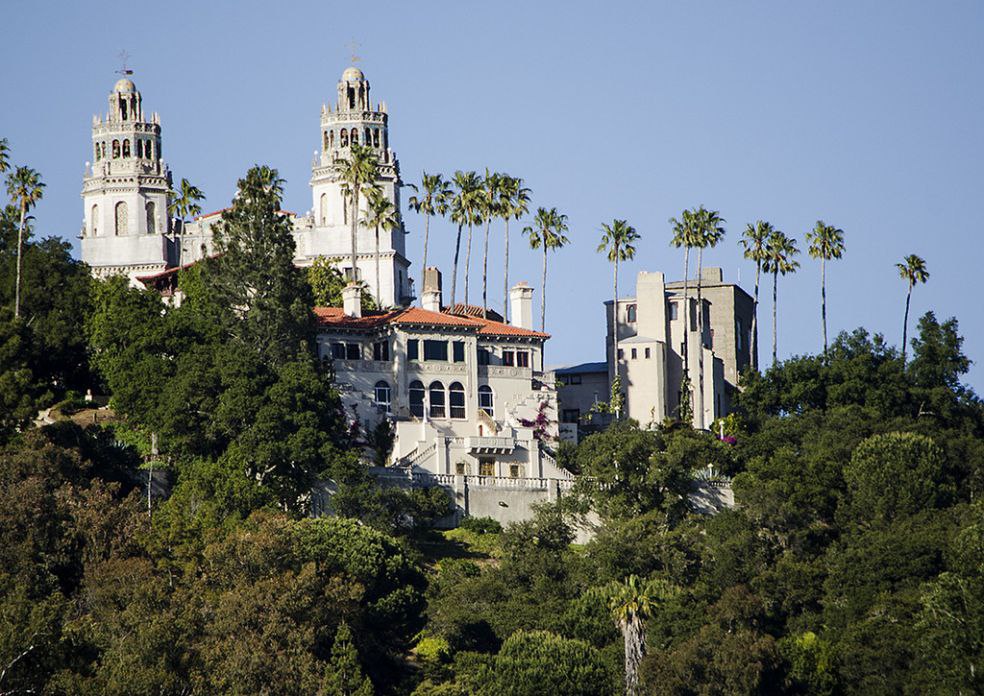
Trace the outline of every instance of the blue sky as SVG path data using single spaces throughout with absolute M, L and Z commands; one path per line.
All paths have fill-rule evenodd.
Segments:
M 548 293 L 549 364 L 603 359 L 603 300 L 611 295 L 611 268 L 596 250 L 601 222 L 624 217 L 643 234 L 635 261 L 624 267 L 623 293 L 638 270 L 663 270 L 676 279 L 682 272 L 682 254 L 670 247 L 668 218 L 701 203 L 722 212 L 729 235 L 705 259 L 750 289 L 755 268 L 741 259 L 737 238 L 747 222 L 764 218 L 800 241 L 819 217 L 846 230 L 847 256 L 828 267 L 828 310 L 831 332 L 862 326 L 899 342 L 906 289 L 893 264 L 911 252 L 925 257 L 932 278 L 913 292 L 913 320 L 927 310 L 959 318 L 968 356 L 984 362 L 984 319 L 975 281 L 980 278 L 984 92 L 984 2 L 701 2 L 672 2 L 418 2 L 4 3 L 5 37 L 0 44 L 0 136 L 9 138 L 14 161 L 38 168 L 49 186 L 37 213 L 39 231 L 76 240 L 82 217 L 80 190 L 84 163 L 90 156 L 90 118 L 104 112 L 122 48 L 128 50 L 146 110 L 161 113 L 165 156 L 176 178 L 187 177 L 206 192 L 208 210 L 227 205 L 238 177 L 254 162 L 274 165 L 288 181 L 285 208 L 304 212 L 312 207 L 308 184 L 322 101 L 331 100 L 354 41 L 374 94 L 390 106 L 390 140 L 409 183 L 422 172 L 491 168 L 524 177 L 538 204 L 567 213 L 572 245 L 550 257 Z M 781 357 L 820 349 L 819 265 L 803 254 L 801 271 L 779 281 L 779 348 Z M 511 278 L 539 285 L 540 257 L 526 249 L 514 226 Z M 453 227 L 439 221 L 432 229 L 432 257 L 449 272 Z M 410 212 L 409 256 L 419 263 L 423 224 Z M 495 227 L 490 272 L 499 297 L 501 228 Z M 762 361 L 767 360 L 771 306 L 767 296 L 761 306 Z M 967 382 L 984 391 L 984 368 L 976 364 Z

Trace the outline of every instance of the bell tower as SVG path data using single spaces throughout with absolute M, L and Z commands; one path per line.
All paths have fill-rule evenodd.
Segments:
M 313 227 L 304 249 L 302 262 L 310 263 L 318 255 L 339 259 L 338 266 L 344 270 L 351 250 L 350 231 L 351 215 L 358 214 L 360 221 L 364 216 L 364 198 L 359 213 L 349 210 L 350 203 L 345 196 L 337 162 L 348 158 L 352 143 L 371 147 L 376 154 L 378 165 L 377 185 L 393 205 L 400 224 L 391 231 L 380 230 L 380 290 L 384 305 L 394 306 L 408 304 L 413 294 L 408 272 L 409 262 L 406 258 L 400 194 L 401 181 L 398 160 L 389 146 L 387 109 L 385 103 L 373 104 L 370 98 L 370 83 L 359 68 L 352 66 L 344 71 L 337 85 L 337 103 L 321 106 L 320 149 L 316 151 L 312 165 Z M 360 276 L 370 288 L 375 288 L 375 230 L 362 226 L 358 235 L 358 267 Z
M 115 274 L 125 274 L 133 277 L 162 270 L 170 264 L 173 248 L 169 235 L 167 207 L 171 176 L 163 158 L 160 120 L 157 112 L 145 119 L 141 94 L 126 75 L 115 84 L 108 98 L 108 110 L 104 117 L 93 116 L 92 125 L 92 162 L 87 162 L 83 183 L 84 221 L 81 236 L 82 259 L 92 267 L 94 275 L 104 277 Z

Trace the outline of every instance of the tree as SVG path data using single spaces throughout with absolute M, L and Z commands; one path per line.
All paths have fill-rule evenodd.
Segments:
M 0 173 L 5 173 L 9 168 L 9 152 L 10 152 L 7 138 L 0 138 Z
M 481 214 L 485 222 L 483 256 L 482 316 L 486 318 L 488 305 L 487 294 L 487 271 L 489 232 L 492 219 L 501 215 L 502 205 L 502 199 L 504 191 L 504 175 L 491 172 L 487 169 L 482 183 L 481 196 Z
M 375 290 L 377 307 L 383 305 L 380 289 L 380 272 L 379 268 L 380 260 L 379 235 L 380 229 L 390 231 L 397 228 L 400 224 L 397 212 L 387 196 L 380 189 L 372 188 L 367 197 L 367 214 L 363 221 L 365 225 L 374 228 L 375 242 L 374 252 L 376 285 Z
M 347 622 L 342 621 L 336 632 L 331 654 L 331 659 L 319 692 L 319 696 L 372 696 L 374 692 L 371 682 L 363 673 L 359 662 L 357 649 L 352 641 L 352 635 Z
M 456 190 L 451 202 L 451 219 L 458 226 L 453 267 L 451 298 L 451 305 L 455 305 L 458 260 L 462 227 L 466 225 L 468 229 L 468 235 L 465 265 L 465 305 L 469 302 L 469 278 L 472 229 L 474 225 L 481 223 L 481 202 L 482 180 L 475 171 L 465 172 L 459 170 L 454 173 L 453 184 Z
M 503 274 L 504 280 L 503 309 L 502 316 L 508 322 L 509 294 L 509 222 L 511 218 L 519 220 L 528 213 L 531 190 L 523 186 L 521 178 L 510 177 L 506 175 L 503 187 L 501 203 L 499 212 L 505 223 L 504 238 L 505 245 Z
M 307 282 L 311 289 L 314 305 L 320 307 L 343 307 L 342 293 L 347 281 L 335 264 L 341 259 L 331 259 L 319 255 L 307 269 L 306 274 Z M 378 309 L 375 300 L 371 294 L 363 287 L 361 291 L 361 298 L 363 311 L 373 311 Z
M 547 269 L 547 251 L 559 249 L 569 243 L 569 239 L 563 234 L 568 231 L 567 216 L 558 212 L 556 208 L 547 209 L 540 207 L 535 214 L 533 226 L 524 227 L 523 233 L 528 236 L 531 249 L 542 249 L 543 253 L 542 287 L 541 292 L 541 331 L 545 331 L 545 313 Z
M 27 211 L 35 206 L 42 198 L 45 184 L 41 182 L 40 174 L 29 167 L 19 166 L 7 177 L 7 190 L 11 200 L 20 208 L 20 221 L 18 229 L 14 311 L 15 320 L 20 316 L 21 282 L 22 268 L 22 257 Z
M 698 336 L 700 336 L 700 348 L 698 354 L 698 391 L 701 395 L 702 410 L 700 422 L 704 423 L 706 409 L 703 405 L 704 401 L 704 314 L 702 300 L 702 256 L 704 248 L 713 248 L 719 243 L 725 234 L 725 230 L 722 225 L 725 221 L 717 211 L 709 211 L 702 205 L 694 212 L 697 220 L 698 232 L 696 241 L 698 250 L 697 275 L 697 286 Z
M 626 220 L 614 219 L 610 225 L 606 223 L 602 225 L 603 234 L 596 252 L 607 252 L 607 259 L 613 263 L 613 310 L 612 317 L 613 325 L 612 366 L 612 374 L 617 376 L 618 370 L 617 348 L 618 344 L 618 270 L 620 262 L 629 260 L 634 258 L 636 250 L 634 244 L 640 237 L 635 228 L 628 224 Z
M 912 288 L 919 283 L 925 283 L 930 275 L 922 258 L 914 254 L 910 254 L 904 258 L 902 262 L 896 264 L 900 277 L 907 282 L 907 290 L 902 337 L 902 361 L 904 366 L 906 361 L 907 341 L 907 328 Z
M 183 234 L 187 218 L 202 214 L 202 206 L 198 203 L 206 198 L 203 192 L 198 188 L 190 183 L 186 178 L 182 178 L 178 191 L 169 191 L 170 201 L 168 207 L 169 214 L 180 221 L 180 229 Z
M 680 389 L 680 418 L 689 422 L 690 417 L 683 414 L 685 407 L 690 403 L 689 350 L 690 316 L 689 279 L 689 256 L 691 248 L 697 246 L 700 234 L 700 222 L 696 217 L 693 211 L 683 210 L 680 219 L 670 218 L 673 235 L 671 239 L 671 245 L 677 248 L 684 247 L 684 274 L 683 278 L 684 288 L 682 301 L 683 351 L 682 361 L 683 365 Z
M 453 194 L 450 182 L 446 181 L 440 173 L 430 175 L 424 172 L 422 176 L 421 186 L 419 190 L 415 184 L 410 184 L 417 195 L 411 196 L 408 201 L 409 207 L 417 213 L 425 215 L 425 235 L 423 249 L 420 290 L 422 303 L 422 295 L 424 288 L 424 276 L 427 266 L 429 231 L 429 220 L 435 213 L 442 216 L 447 214 Z
M 359 283 L 357 239 L 361 198 L 364 193 L 363 189 L 376 187 L 379 166 L 377 156 L 371 146 L 351 143 L 348 158 L 338 158 L 334 163 L 342 182 L 342 192 L 348 203 L 348 215 L 351 227 L 351 254 L 350 261 L 352 270 L 349 283 Z
M 841 258 L 845 249 L 843 230 L 825 224 L 822 220 L 818 220 L 813 230 L 806 234 L 809 255 L 813 258 L 821 260 L 821 298 L 823 337 L 823 352 L 826 357 L 828 348 L 827 329 L 826 290 L 826 282 L 825 265 L 828 260 Z
M 744 257 L 754 262 L 756 267 L 753 307 L 754 308 L 750 330 L 750 349 L 753 369 L 758 370 L 757 319 L 759 300 L 759 283 L 761 270 L 767 258 L 767 241 L 775 230 L 770 223 L 760 220 L 753 225 L 748 223 L 740 241 L 744 251 Z
M 795 272 L 800 263 L 793 258 L 800 252 L 796 246 L 796 239 L 787 237 L 782 231 L 774 230 L 767 241 L 766 250 L 767 257 L 763 264 L 763 270 L 773 274 L 773 336 L 772 347 L 773 367 L 777 362 L 777 298 L 778 276 Z
M 612 679 L 597 650 L 586 642 L 569 639 L 548 631 L 530 631 L 520 630 L 512 634 L 503 644 L 491 665 L 491 673 L 484 680 L 482 675 L 477 675 L 483 682 L 478 694 L 492 696 L 535 696 L 546 693 L 569 696 L 604 696 L 612 693 Z

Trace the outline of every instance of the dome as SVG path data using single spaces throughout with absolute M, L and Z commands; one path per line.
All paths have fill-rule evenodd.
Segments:
M 342 77 L 342 81 L 361 81 L 365 79 L 361 70 L 354 66 L 351 66 L 344 71 Z
M 126 78 L 121 78 L 123 79 L 118 80 L 114 87 L 114 92 L 136 92 L 135 84 L 131 80 Z

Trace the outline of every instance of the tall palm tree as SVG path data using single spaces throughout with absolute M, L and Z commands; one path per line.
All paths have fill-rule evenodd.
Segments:
M 823 336 L 823 351 L 826 359 L 828 349 L 827 317 L 826 308 L 826 291 L 825 268 L 826 261 L 841 258 L 845 249 L 843 230 L 825 224 L 822 220 L 818 220 L 813 230 L 806 233 L 806 240 L 809 246 L 808 252 L 811 258 L 821 259 L 821 301 Z
M 183 234 L 187 218 L 202 214 L 202 206 L 198 203 L 206 198 L 203 192 L 197 187 L 191 184 L 186 178 L 182 178 L 178 190 L 168 190 L 169 201 L 167 208 L 170 218 L 180 220 L 180 233 Z M 182 240 L 177 240 L 177 262 L 180 267 L 182 263 L 182 254 L 183 244 Z
M 368 227 L 374 228 L 375 244 L 374 256 L 375 266 L 375 291 L 376 303 L 379 308 L 384 308 L 381 296 L 380 287 L 380 259 L 379 236 L 380 229 L 390 231 L 398 227 L 400 223 L 398 216 L 393 204 L 381 189 L 373 187 L 369 189 L 367 197 L 367 213 L 362 222 Z
M 528 226 L 523 229 L 523 233 L 529 237 L 529 242 L 531 249 L 543 249 L 543 261 L 541 299 L 541 331 L 545 331 L 545 316 L 547 265 L 547 250 L 556 250 L 566 245 L 569 241 L 564 233 L 568 231 L 567 216 L 558 212 L 556 208 L 546 209 L 541 207 L 537 210 L 532 226 Z
M 634 244 L 640 237 L 635 228 L 622 219 L 614 219 L 611 224 L 602 224 L 603 235 L 597 248 L 597 252 L 606 252 L 608 260 L 613 263 L 613 334 L 612 357 L 612 371 L 613 377 L 618 375 L 617 362 L 618 328 L 617 324 L 618 290 L 618 275 L 619 263 L 634 258 L 636 250 Z
M 21 280 L 22 276 L 22 256 L 24 232 L 28 210 L 34 207 L 43 196 L 43 190 L 45 185 L 41 180 L 40 174 L 33 169 L 25 166 L 20 166 L 7 176 L 7 191 L 12 201 L 20 207 L 20 221 L 18 229 L 18 239 L 16 267 L 14 317 L 19 317 Z
M 0 173 L 5 173 L 9 168 L 9 146 L 7 138 L 0 138 Z
M 530 200 L 530 189 L 523 186 L 521 178 L 505 176 L 505 180 L 499 214 L 505 222 L 504 239 L 504 259 L 503 276 L 504 282 L 503 307 L 502 317 L 508 322 L 509 288 L 509 219 L 519 220 L 528 213 Z
M 424 240 L 420 290 L 422 302 L 424 280 L 427 264 L 429 229 L 429 220 L 435 213 L 443 216 L 447 213 L 452 195 L 451 183 L 446 181 L 440 173 L 430 175 L 423 172 L 420 190 L 415 184 L 409 184 L 418 195 L 411 196 L 408 201 L 409 207 L 417 213 L 425 215 L 425 236 Z
M 487 268 L 489 235 L 491 220 L 495 217 L 499 217 L 501 212 L 504 178 L 502 174 L 491 172 L 486 168 L 485 175 L 480 193 L 481 201 L 481 213 L 485 223 L 484 236 L 482 294 L 482 312 L 483 318 L 487 318 Z
M 357 234 L 359 222 L 360 201 L 364 189 L 375 188 L 379 170 L 378 159 L 372 147 L 353 143 L 349 146 L 349 157 L 336 159 L 334 163 L 342 183 L 342 193 L 348 199 L 351 242 L 351 259 L 352 276 L 349 280 L 350 283 L 358 283 L 357 248 Z
M 723 239 L 725 232 L 723 225 L 725 221 L 717 211 L 707 210 L 702 204 L 694 213 L 698 223 L 698 231 L 696 243 L 698 249 L 697 288 L 698 335 L 700 339 L 700 349 L 698 353 L 698 392 L 701 396 L 701 402 L 703 405 L 704 385 L 704 314 L 702 300 L 702 256 L 704 248 L 713 248 Z M 703 412 L 700 420 L 703 424 Z
M 472 227 L 479 221 L 478 212 L 480 204 L 479 195 L 481 188 L 481 178 L 474 172 L 464 172 L 459 170 L 455 172 L 452 182 L 456 190 L 451 200 L 451 219 L 458 227 L 452 273 L 451 305 L 455 305 L 456 295 L 457 271 L 460 247 L 462 226 L 469 226 L 468 247 L 466 257 L 465 286 L 465 303 L 468 303 L 468 267 L 470 263 L 470 244 Z
M 683 345 L 681 391 L 681 397 L 686 396 L 689 400 L 689 334 L 690 330 L 689 309 L 689 256 L 691 248 L 695 247 L 699 236 L 700 222 L 691 210 L 684 210 L 681 215 L 681 219 L 670 218 L 673 235 L 671 239 L 671 245 L 677 248 L 684 247 L 684 291 L 682 305 Z
M 925 260 L 913 253 L 904 258 L 902 263 L 897 263 L 896 266 L 899 271 L 900 277 L 907 282 L 907 290 L 902 339 L 902 360 L 904 365 L 906 360 L 907 342 L 907 327 L 912 288 L 919 283 L 925 283 L 930 275 L 926 267 Z
M 777 286 L 778 276 L 793 273 L 801 265 L 793 258 L 799 253 L 795 238 L 787 237 L 782 231 L 774 230 L 766 243 L 766 258 L 763 264 L 763 270 L 773 274 L 773 323 L 772 357 L 773 367 L 777 362 Z
M 623 637 L 624 651 L 625 692 L 627 696 L 635 696 L 639 689 L 638 672 L 645 649 L 645 621 L 652 617 L 663 603 L 678 593 L 678 589 L 667 581 L 660 579 L 652 579 L 644 580 L 635 575 L 629 575 L 624 581 L 613 583 L 603 590 L 607 597 L 608 608 L 615 623 Z
M 768 239 L 775 230 L 771 224 L 759 219 L 754 225 L 748 223 L 740 241 L 744 251 L 744 257 L 754 262 L 756 266 L 753 307 L 753 312 L 750 329 L 750 351 L 753 369 L 758 370 L 757 337 L 757 316 L 759 300 L 759 290 L 760 274 L 767 255 L 766 251 Z

